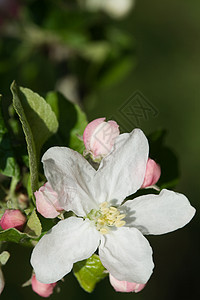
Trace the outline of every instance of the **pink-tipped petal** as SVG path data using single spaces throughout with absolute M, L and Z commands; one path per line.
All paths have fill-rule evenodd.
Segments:
M 35 274 L 33 274 L 31 281 L 33 291 L 42 297 L 46 297 L 46 298 L 50 296 L 53 292 L 53 290 L 57 283 L 55 282 L 56 283 L 46 284 L 42 283 L 37 280 Z
M 105 117 L 103 118 L 99 118 L 92 121 L 87 125 L 84 131 L 83 136 L 83 141 L 86 149 L 89 150 L 90 148 L 90 141 L 93 134 L 93 133 L 98 125 L 104 122 L 105 121 Z
M 5 230 L 11 228 L 15 228 L 19 230 L 22 230 L 27 220 L 26 219 L 25 215 L 22 214 L 20 210 L 9 210 L 9 209 L 5 211 L 0 221 L 0 225 L 4 231 Z
M 84 132 L 83 137 L 84 142 L 86 149 L 87 150 L 91 153 L 94 158 L 100 158 L 105 156 L 110 153 L 111 150 L 115 142 L 115 141 L 119 134 L 119 126 L 116 122 L 111 120 L 112 121 L 104 122 L 105 118 L 99 118 L 89 123 Z
M 36 205 L 38 212 L 46 218 L 54 218 L 58 216 L 61 212 L 63 210 L 60 206 L 59 204 L 58 197 L 57 193 L 52 189 L 51 185 L 48 182 L 42 186 L 39 190 L 34 193 L 36 200 Z
M 159 165 L 152 159 L 149 158 L 147 163 L 145 176 L 144 181 L 141 188 L 145 188 L 153 185 L 156 184 L 160 177 L 161 173 L 161 169 Z
M 120 292 L 135 292 L 135 293 L 139 292 L 144 288 L 146 284 L 136 283 L 135 282 L 121 281 L 118 280 L 110 274 L 109 275 L 109 279 L 111 284 L 115 290 L 115 291 Z

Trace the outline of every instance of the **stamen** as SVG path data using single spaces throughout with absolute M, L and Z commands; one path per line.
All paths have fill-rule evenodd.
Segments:
M 124 221 L 117 220 L 114 225 L 117 227 L 121 227 L 125 225 L 127 223 Z
M 108 220 L 108 225 L 111 226 L 116 222 L 113 220 Z
M 127 216 L 124 214 L 120 214 L 117 216 L 117 220 L 121 220 Z
M 105 207 L 106 208 L 101 208 L 101 211 L 103 214 L 107 214 L 109 212 L 109 208 Z
M 101 234 L 107 234 L 109 232 L 107 228 L 104 227 L 99 230 Z
M 105 225 L 105 220 L 103 220 L 99 218 L 97 221 L 99 224 L 100 225 Z
M 100 208 L 107 208 L 108 206 L 108 202 L 104 201 L 106 202 L 102 202 L 100 205 Z
M 114 212 L 118 211 L 116 207 L 112 207 L 112 205 L 109 209 L 110 212 Z
M 100 212 L 99 210 L 100 215 L 98 219 L 97 220 L 97 230 L 98 230 L 103 234 L 107 234 L 109 231 L 109 227 L 115 226 L 116 227 L 121 227 L 125 225 L 125 221 L 122 221 L 123 218 L 125 218 L 125 214 L 120 214 L 120 212 L 116 207 L 112 206 L 109 207 L 108 202 L 104 202 L 100 204 Z
M 98 210 L 91 210 L 91 212 L 86 217 L 95 222 L 96 228 L 101 234 L 106 234 L 109 232 L 109 228 L 114 227 L 121 227 L 125 225 L 127 223 L 122 219 L 124 219 L 126 215 L 125 214 L 121 214 L 119 210 L 115 207 L 113 206 L 109 206 L 109 203 L 105 201 L 99 205 L 100 209 Z

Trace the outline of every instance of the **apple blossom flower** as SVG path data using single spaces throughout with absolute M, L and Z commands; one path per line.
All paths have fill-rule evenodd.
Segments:
M 57 283 L 55 282 L 56 283 L 47 284 L 39 282 L 36 278 L 35 274 L 33 274 L 31 279 L 31 283 L 33 291 L 42 297 L 49 297 L 53 292 L 53 290 Z
M 111 284 L 115 290 L 115 291 L 120 292 L 133 292 L 137 293 L 141 291 L 145 286 L 145 284 L 135 283 L 136 282 L 120 281 L 118 280 L 110 274 L 109 275 L 109 279 Z
M 136 192 L 143 185 L 148 157 L 148 141 L 141 130 L 135 129 L 130 133 L 120 134 L 116 140 L 112 152 L 102 159 L 98 170 L 94 169 L 82 155 L 66 147 L 52 147 L 44 154 L 42 160 L 46 177 L 52 187 L 57 193 L 64 209 L 73 211 L 77 216 L 73 216 L 59 222 L 45 235 L 41 238 L 32 253 L 31 262 L 38 280 L 44 283 L 54 283 L 70 272 L 74 263 L 89 258 L 99 247 L 99 256 L 102 263 L 109 273 L 118 280 L 145 284 L 151 276 L 154 265 L 152 258 L 152 249 L 144 234 L 162 234 L 173 231 L 187 224 L 194 215 L 195 210 L 184 195 L 164 189 L 159 195 L 144 195 L 123 203 L 126 197 Z M 76 193 L 70 193 L 72 181 L 76 183 Z
M 48 182 L 41 186 L 39 190 L 34 193 L 36 200 L 36 205 L 38 212 L 46 218 L 54 218 L 58 216 L 63 210 L 60 206 L 57 193 L 52 189 L 51 185 Z
M 0 225 L 4 231 L 5 230 L 11 228 L 15 228 L 19 230 L 22 230 L 26 221 L 27 221 L 25 216 L 20 210 L 16 209 L 17 210 L 11 209 L 6 209 L 0 221 Z
M 92 155 L 93 159 L 97 159 L 97 160 L 102 158 L 109 154 L 119 133 L 119 126 L 116 122 L 111 120 L 112 121 L 105 122 L 105 118 L 98 118 L 89 123 L 86 127 L 83 134 L 83 139 L 86 150 Z
M 161 169 L 159 165 L 152 159 L 149 158 L 147 162 L 146 171 L 144 179 L 144 181 L 141 188 L 145 188 L 153 185 L 156 184 L 160 177 L 161 173 Z

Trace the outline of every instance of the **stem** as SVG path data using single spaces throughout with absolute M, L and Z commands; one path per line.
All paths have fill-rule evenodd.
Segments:
M 11 207 L 16 209 L 18 208 L 18 204 L 17 199 L 15 192 L 16 186 L 18 182 L 18 178 L 14 177 L 12 177 L 9 191 L 8 198 L 9 203 Z

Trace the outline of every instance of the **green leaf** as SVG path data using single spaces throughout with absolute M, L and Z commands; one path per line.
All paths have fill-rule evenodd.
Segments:
M 74 274 L 82 288 L 86 291 L 90 293 L 94 290 L 96 284 L 101 280 L 107 276 L 108 274 L 101 262 L 98 255 L 94 254 L 89 258 L 85 260 L 78 262 L 74 264 L 73 269 Z
M 43 145 L 47 140 L 51 136 L 56 132 L 58 127 L 58 123 L 55 115 L 51 108 L 42 97 L 30 90 L 26 88 L 18 87 L 14 81 L 11 86 L 11 90 L 13 95 L 13 105 L 21 121 L 26 140 L 29 157 L 29 162 L 31 177 L 31 182 L 32 192 L 38 189 L 38 165 L 40 158 L 40 152 Z
M 19 180 L 20 173 L 18 165 L 15 158 L 9 134 L 7 128 L 6 128 L 2 113 L 2 111 L 1 94 L 0 97 L 0 173 L 10 177 L 15 177 Z
M 40 221 L 38 217 L 35 209 L 34 209 L 31 214 L 31 215 L 28 220 L 25 230 L 25 232 L 32 236 L 40 237 L 38 236 L 40 236 L 42 231 L 42 227 Z
M 37 237 L 29 235 L 29 234 L 21 232 L 14 228 L 9 228 L 9 229 L 1 231 L 0 232 L 0 241 L 8 242 L 21 243 L 28 246 L 32 246 L 31 241 L 34 240 L 38 239 Z
M 10 256 L 10 253 L 6 251 L 3 251 L 0 255 L 0 265 L 5 265 L 7 262 Z
M 58 145 L 63 146 L 67 146 L 81 153 L 83 152 L 84 148 L 84 143 L 79 137 L 83 135 L 84 130 L 87 125 L 87 119 L 85 114 L 78 105 L 74 104 L 64 97 L 61 93 L 57 92 L 49 92 L 47 95 L 46 100 L 50 105 L 56 116 L 59 122 L 59 127 L 56 136 L 56 140 L 52 141 Z

